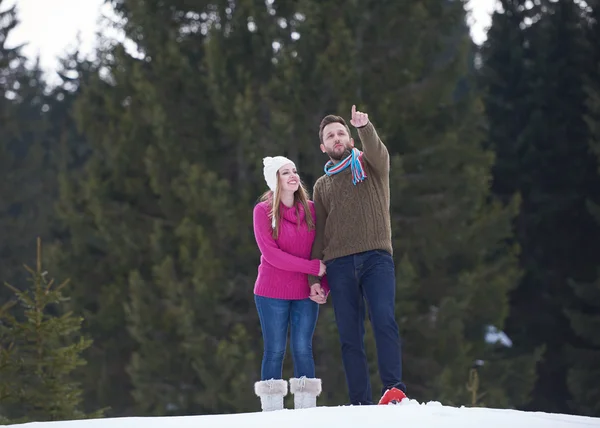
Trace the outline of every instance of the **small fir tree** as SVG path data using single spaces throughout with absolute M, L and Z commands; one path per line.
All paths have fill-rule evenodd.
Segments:
M 69 281 L 55 285 L 54 280 L 48 280 L 47 272 L 43 270 L 41 259 L 41 239 L 37 239 L 37 260 L 36 269 L 26 268 L 30 275 L 31 286 L 21 290 L 7 283 L 4 284 L 15 294 L 16 299 L 3 306 L 0 310 L 0 376 L 2 383 L 0 390 L 0 413 L 5 418 L 4 422 L 21 423 L 27 421 L 48 421 L 82 419 L 88 417 L 98 417 L 102 415 L 102 410 L 86 416 L 80 409 L 82 391 L 78 383 L 73 382 L 72 373 L 78 367 L 85 364 L 85 360 L 81 357 L 81 353 L 90 346 L 92 341 L 83 337 L 80 333 L 82 319 L 70 312 L 62 313 L 61 306 L 68 299 L 62 293 Z

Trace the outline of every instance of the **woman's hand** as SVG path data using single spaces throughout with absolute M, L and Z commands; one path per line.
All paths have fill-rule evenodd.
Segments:
M 310 286 L 310 299 L 319 304 L 323 304 L 327 302 L 327 297 L 323 289 L 319 283 L 316 283 Z
M 319 260 L 320 266 L 318 277 L 323 277 L 326 273 L 326 266 L 322 260 Z

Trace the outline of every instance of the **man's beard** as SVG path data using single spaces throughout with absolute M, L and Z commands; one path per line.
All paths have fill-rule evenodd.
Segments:
M 351 148 L 347 147 L 346 147 L 344 151 L 340 154 L 336 154 L 334 150 L 326 152 L 332 161 L 337 162 L 341 161 L 347 157 L 351 154 Z

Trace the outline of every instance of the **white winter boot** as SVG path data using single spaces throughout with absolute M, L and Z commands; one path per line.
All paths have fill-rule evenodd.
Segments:
M 272 379 L 256 382 L 254 386 L 255 394 L 261 399 L 261 407 L 263 411 L 267 411 L 282 410 L 283 408 L 284 398 L 288 391 L 288 386 L 286 381 L 282 379 Z
M 317 378 L 308 378 L 304 377 L 290 379 L 290 391 L 294 396 L 294 405 L 295 409 L 309 408 L 316 407 L 316 397 L 319 396 L 322 390 L 322 386 L 321 379 Z

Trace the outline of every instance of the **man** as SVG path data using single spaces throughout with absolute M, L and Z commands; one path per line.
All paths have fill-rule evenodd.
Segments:
M 389 153 L 366 114 L 358 111 L 352 105 L 352 117 L 350 122 L 358 131 L 363 151 L 356 149 L 346 122 L 340 116 L 328 115 L 322 120 L 319 131 L 320 149 L 331 158 L 325 165 L 325 174 L 316 181 L 312 192 L 316 210 L 316 234 L 311 259 L 324 259 L 327 270 L 327 277 L 342 349 L 343 362 L 351 405 L 373 405 L 367 358 L 364 345 L 365 299 L 368 306 L 376 342 L 379 372 L 383 385 L 382 393 L 394 390 L 404 398 L 405 386 L 401 381 L 402 373 L 401 350 L 398 326 L 395 319 L 395 269 L 392 257 L 389 174 L 390 170 Z M 324 303 L 326 297 L 321 287 L 319 277 L 310 276 L 311 298 L 318 303 Z

